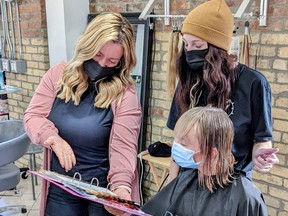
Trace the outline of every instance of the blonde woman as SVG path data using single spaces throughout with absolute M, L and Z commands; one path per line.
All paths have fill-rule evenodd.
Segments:
M 246 176 L 242 171 L 234 170 L 235 160 L 231 150 L 234 134 L 233 124 L 228 115 L 221 108 L 203 107 L 196 107 L 187 111 L 181 116 L 177 122 L 174 130 L 175 134 L 175 140 L 172 146 L 172 157 L 175 162 L 183 167 L 191 169 L 182 173 L 144 205 L 142 211 L 155 215 L 165 215 L 169 216 L 174 215 L 191 216 L 189 215 L 204 216 L 212 215 L 215 216 L 235 216 L 239 215 L 244 216 L 254 216 L 267 215 L 267 210 L 264 201 L 260 192 Z
M 102 13 L 90 22 L 83 34 L 79 38 L 75 48 L 75 54 L 71 61 L 53 66 L 43 77 L 24 115 L 24 124 L 29 137 L 33 143 L 44 147 L 45 151 L 44 158 L 44 169 L 51 170 L 63 174 L 72 176 L 78 171 L 82 176 L 82 180 L 89 182 L 95 177 L 99 180 L 100 186 L 105 187 L 109 184 L 111 190 L 123 198 L 139 201 L 138 179 L 136 167 L 137 157 L 137 144 L 141 121 L 141 109 L 133 81 L 130 75 L 133 68 L 136 64 L 136 59 L 134 47 L 133 29 L 130 23 L 118 13 Z M 50 184 L 43 182 L 41 215 L 76 216 L 95 215 L 99 216 L 110 215 L 102 205 L 77 198 Z

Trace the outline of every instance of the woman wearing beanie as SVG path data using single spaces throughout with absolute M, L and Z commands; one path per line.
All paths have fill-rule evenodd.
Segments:
M 167 124 L 168 128 L 174 130 L 174 126 L 181 115 L 189 109 L 194 107 L 211 105 L 226 111 L 233 123 L 235 135 L 233 143 L 232 152 L 236 160 L 235 169 L 245 172 L 248 178 L 252 179 L 251 171 L 253 167 L 262 172 L 267 172 L 279 161 L 276 155 L 279 149 L 272 147 L 272 138 L 271 95 L 271 91 L 269 83 L 261 73 L 241 64 L 236 64 L 227 52 L 230 47 L 234 23 L 232 14 L 228 6 L 224 0 L 211 0 L 200 5 L 191 11 L 183 22 L 183 26 L 181 31 L 183 36 L 183 47 L 176 61 L 176 73 L 179 80 L 173 99 Z M 181 167 L 185 170 L 186 167 L 172 161 L 168 181 L 170 181 L 177 176 Z

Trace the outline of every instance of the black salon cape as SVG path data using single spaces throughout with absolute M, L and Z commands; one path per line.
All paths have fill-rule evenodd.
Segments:
M 237 174 L 233 183 L 223 189 L 219 188 L 212 194 L 206 189 L 198 186 L 197 174 L 197 170 L 189 170 L 184 172 L 180 175 L 148 201 L 142 208 L 143 211 L 155 216 L 224 216 L 266 216 L 268 215 L 266 206 L 261 193 L 248 178 L 241 174 Z

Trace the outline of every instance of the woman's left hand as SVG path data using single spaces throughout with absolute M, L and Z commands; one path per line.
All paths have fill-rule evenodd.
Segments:
M 261 148 L 261 144 L 260 146 L 256 147 L 253 148 L 253 153 L 252 158 L 254 165 L 254 167 L 258 170 L 262 172 L 269 172 L 271 168 L 272 168 L 274 164 L 278 164 L 279 162 L 279 158 L 278 160 L 276 153 L 280 150 L 277 148 L 265 147 Z M 257 145 L 259 144 L 254 144 Z
M 119 196 L 119 198 L 127 200 L 131 200 L 131 195 L 127 189 L 119 187 L 120 188 L 116 188 L 113 192 Z M 119 216 L 124 214 L 125 212 L 122 211 L 111 207 L 107 206 L 104 205 L 105 209 L 111 214 Z

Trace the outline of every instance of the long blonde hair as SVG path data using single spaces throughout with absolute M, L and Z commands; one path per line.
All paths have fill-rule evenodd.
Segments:
M 112 101 L 116 100 L 120 103 L 126 89 L 135 84 L 130 74 L 131 73 L 136 64 L 136 60 L 134 35 L 132 26 L 125 17 L 118 13 L 110 12 L 106 12 L 96 16 L 88 25 L 85 31 L 79 38 L 76 44 L 73 58 L 69 61 L 65 67 L 60 86 L 60 91 L 57 98 L 63 99 L 67 102 L 73 100 L 75 105 L 79 105 L 82 94 L 88 89 L 88 76 L 83 68 L 83 63 L 88 60 L 93 58 L 99 51 L 103 45 L 109 41 L 121 44 L 124 49 L 124 53 L 120 63 L 120 73 L 115 75 L 110 79 L 106 79 L 100 80 L 97 84 L 98 93 L 95 98 L 94 107 L 105 108 L 109 107 Z
M 200 150 L 202 157 L 202 165 L 204 170 L 211 170 L 215 168 L 215 176 L 210 175 L 206 175 L 203 173 L 198 171 L 198 178 L 200 185 L 205 185 L 211 193 L 216 186 L 224 187 L 226 185 L 231 182 L 235 160 L 232 154 L 232 144 L 234 136 L 234 131 L 233 124 L 229 117 L 222 109 L 210 107 L 195 107 L 185 112 L 179 119 L 176 124 L 174 129 L 175 137 L 176 138 L 180 139 L 186 136 L 192 129 L 196 128 L 196 135 L 200 145 Z M 213 159 L 212 155 L 212 148 L 217 148 L 218 153 Z

